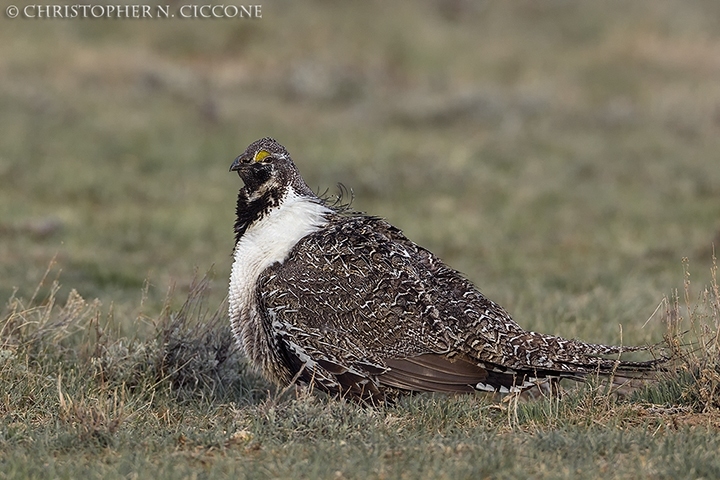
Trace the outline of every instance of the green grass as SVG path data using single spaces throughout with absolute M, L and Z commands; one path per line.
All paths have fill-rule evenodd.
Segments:
M 712 478 L 717 476 L 717 290 L 713 291 L 712 246 L 720 245 L 719 8 L 717 2 L 475 2 L 430 0 L 384 4 L 274 1 L 264 5 L 262 20 L 0 20 L 0 305 L 7 304 L 0 323 L 0 478 L 348 477 Z M 662 341 L 670 319 L 672 342 L 705 341 L 703 345 L 672 347 L 691 354 L 678 363 L 682 371 L 632 398 L 616 399 L 599 385 L 571 391 L 561 401 L 542 400 L 518 405 L 484 397 L 416 396 L 391 407 L 372 409 L 292 390 L 282 395 L 251 372 L 233 350 L 223 306 L 231 259 L 234 200 L 240 181 L 226 169 L 250 141 L 270 134 L 289 148 L 309 184 L 322 191 L 341 182 L 355 192 L 354 207 L 385 217 L 467 276 L 527 328 L 591 341 L 630 344 Z

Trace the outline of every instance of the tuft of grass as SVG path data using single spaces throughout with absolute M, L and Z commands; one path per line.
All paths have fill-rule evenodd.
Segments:
M 713 252 L 709 284 L 702 287 L 697 294 L 697 299 L 693 300 L 691 278 L 688 261 L 684 258 L 684 285 L 682 299 L 676 290 L 669 300 L 665 300 L 666 309 L 665 316 L 669 329 L 666 341 L 673 351 L 674 356 L 678 361 L 674 387 L 681 384 L 680 397 L 695 409 L 702 412 L 717 411 L 720 407 L 720 290 L 717 277 L 717 259 Z M 666 393 L 673 390 L 666 386 Z
M 156 323 L 156 340 L 160 345 L 161 353 L 157 358 L 158 362 L 155 367 L 159 378 L 167 379 L 174 389 L 185 394 L 199 395 L 201 399 L 219 399 L 228 398 L 240 403 L 253 403 L 265 396 L 268 387 L 261 382 L 262 388 L 257 388 L 258 379 L 251 371 L 241 354 L 232 334 L 226 313 L 227 309 L 225 300 L 217 308 L 209 309 L 208 304 L 209 278 L 207 275 L 200 280 L 191 283 L 187 299 L 177 311 L 170 310 L 168 302 Z

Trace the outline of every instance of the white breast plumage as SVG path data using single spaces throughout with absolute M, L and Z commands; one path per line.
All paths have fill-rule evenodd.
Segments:
M 251 224 L 236 244 L 229 288 L 229 311 L 233 332 L 237 339 L 247 339 L 258 334 L 259 325 L 255 313 L 255 291 L 259 277 L 264 270 L 276 262 L 283 262 L 291 250 L 303 237 L 318 230 L 327 223 L 325 215 L 331 212 L 329 208 L 310 198 L 299 196 L 290 189 L 279 205 L 270 211 L 257 221 Z M 247 342 L 241 341 L 241 346 L 249 356 L 253 355 L 247 351 Z

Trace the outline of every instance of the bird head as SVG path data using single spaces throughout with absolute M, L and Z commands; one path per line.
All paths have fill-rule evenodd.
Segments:
M 234 160 L 230 167 L 230 171 L 236 171 L 243 181 L 246 192 L 250 197 L 256 197 L 271 191 L 283 192 L 288 188 L 293 188 L 297 194 L 314 195 L 311 189 L 306 185 L 293 161 L 285 147 L 272 138 L 265 137 L 250 144 L 243 153 Z

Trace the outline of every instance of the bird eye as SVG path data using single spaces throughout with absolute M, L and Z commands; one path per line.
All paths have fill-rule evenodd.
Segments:
M 267 157 L 271 155 L 268 151 L 264 150 L 260 150 L 258 151 L 257 151 L 254 157 L 254 161 L 256 162 L 260 162 L 266 158 Z

